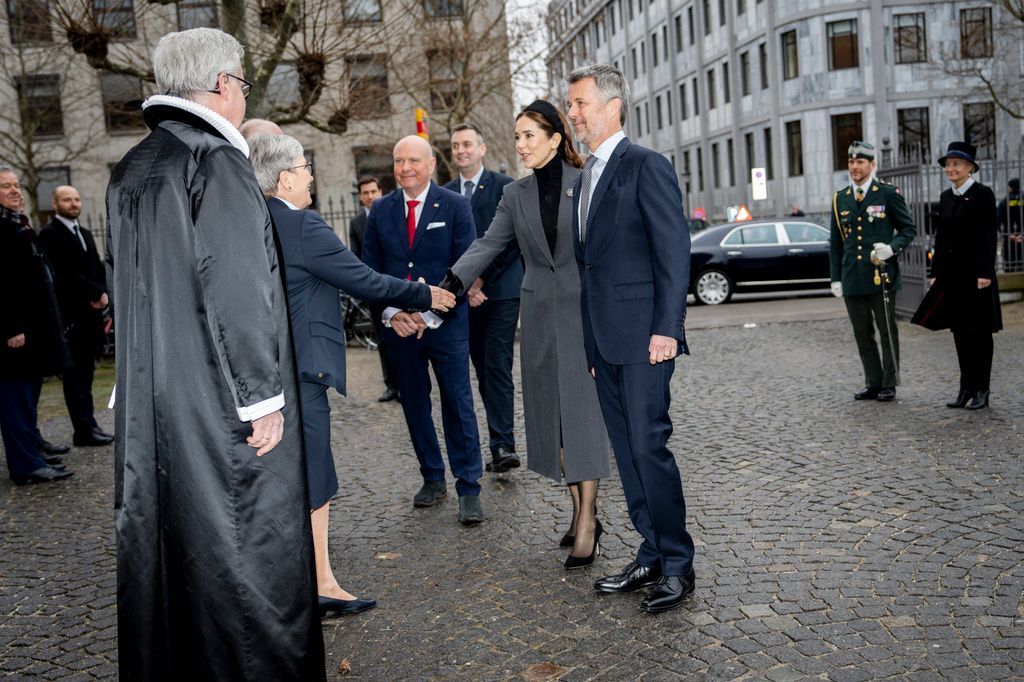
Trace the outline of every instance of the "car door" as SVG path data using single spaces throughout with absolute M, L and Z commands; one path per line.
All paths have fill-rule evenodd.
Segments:
M 740 226 L 727 235 L 721 244 L 729 273 L 737 287 L 769 288 L 773 282 L 783 278 L 785 248 L 781 242 L 778 225 L 774 223 L 761 223 L 757 224 Z
M 829 233 L 822 226 L 807 222 L 783 222 L 783 232 L 787 241 L 785 257 L 788 279 L 805 282 L 810 286 L 816 286 L 829 282 L 830 275 L 829 262 Z

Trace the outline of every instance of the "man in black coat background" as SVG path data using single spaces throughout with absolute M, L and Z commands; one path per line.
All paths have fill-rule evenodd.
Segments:
M 113 442 L 113 436 L 102 431 L 95 420 L 92 386 L 95 363 L 102 345 L 103 333 L 103 311 L 108 305 L 105 269 L 100 259 L 94 238 L 89 230 L 79 225 L 78 218 L 81 212 L 81 199 L 78 191 L 72 186 L 58 186 L 52 194 L 52 207 L 56 214 L 39 234 L 39 242 L 54 269 L 57 297 L 73 365 L 62 374 L 64 398 L 74 430 L 73 443 L 77 446 L 102 446 Z

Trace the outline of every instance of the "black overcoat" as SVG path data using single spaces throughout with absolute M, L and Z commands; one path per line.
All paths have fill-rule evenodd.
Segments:
M 941 194 L 938 213 L 934 255 L 932 265 L 933 287 L 915 316 L 914 321 L 933 329 L 945 328 L 996 332 L 1002 329 L 1002 322 L 995 265 L 998 227 L 994 194 L 990 188 L 976 182 L 960 197 L 948 189 Z M 976 288 L 978 278 L 991 280 L 991 285 L 983 289 Z
M 69 341 L 80 340 L 88 347 L 81 349 L 93 355 L 97 355 L 103 341 L 103 312 L 94 308 L 89 304 L 99 301 L 106 291 L 105 270 L 99 256 L 93 235 L 87 228 L 79 227 L 85 246 L 84 250 L 79 239 L 55 216 L 39 233 L 38 241 L 53 268 L 55 274 L 56 294 L 64 324 L 68 331 Z
M 246 156 L 205 120 L 173 106 L 146 108 L 146 120 L 152 131 L 114 170 L 107 192 L 109 281 L 118 312 L 115 424 L 119 660 L 120 680 L 322 680 L 325 675 L 297 397 L 285 299 L 270 216 Z M 285 437 L 273 451 L 259 458 L 245 440 L 253 428 L 240 411 L 284 394 Z

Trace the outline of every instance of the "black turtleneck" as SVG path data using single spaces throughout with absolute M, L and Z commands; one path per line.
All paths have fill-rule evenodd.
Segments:
M 538 183 L 540 210 L 543 228 L 552 256 L 554 256 L 557 242 L 557 225 L 560 200 L 562 177 L 562 161 L 560 155 L 556 154 L 545 166 L 535 169 L 535 174 Z

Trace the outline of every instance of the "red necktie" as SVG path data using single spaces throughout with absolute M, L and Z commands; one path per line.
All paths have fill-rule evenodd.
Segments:
M 406 203 L 408 207 L 407 222 L 409 245 L 411 249 L 415 238 L 417 220 L 416 219 L 415 208 L 421 203 L 417 200 L 408 200 Z

